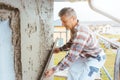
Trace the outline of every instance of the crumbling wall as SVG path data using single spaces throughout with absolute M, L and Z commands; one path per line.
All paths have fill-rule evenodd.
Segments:
M 39 80 L 39 77 L 45 64 L 47 57 L 48 54 L 51 49 L 51 47 L 53 43 L 53 27 L 52 23 L 53 19 L 53 0 L 0 0 L 0 17 L 4 17 L 4 19 L 9 18 L 11 22 L 10 23 L 11 28 L 13 37 L 12 42 L 14 46 L 15 51 L 14 54 L 15 66 L 16 80 Z M 48 80 L 50 80 L 49 78 Z

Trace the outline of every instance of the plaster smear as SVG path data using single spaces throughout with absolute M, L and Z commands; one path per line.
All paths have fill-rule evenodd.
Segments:
M 5 20 L 7 21 L 0 21 L 0 80 L 15 80 L 14 63 L 14 49 L 12 43 L 12 32 L 9 26 L 9 20 Z

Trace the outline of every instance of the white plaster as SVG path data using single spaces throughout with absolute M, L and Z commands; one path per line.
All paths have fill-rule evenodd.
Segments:
M 14 65 L 14 52 L 12 42 L 12 32 L 9 26 L 9 20 L 5 20 L 7 21 L 0 21 L 0 80 L 15 80 L 15 76 Z

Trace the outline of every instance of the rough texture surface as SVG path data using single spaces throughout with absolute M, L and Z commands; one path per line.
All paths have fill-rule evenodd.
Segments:
M 52 23 L 53 19 L 53 0 L 0 0 L 0 18 L 3 19 L 10 19 L 10 24 L 12 31 L 13 38 L 12 36 L 12 42 L 14 46 L 14 54 L 15 66 L 16 80 L 39 80 L 39 77 L 47 59 L 47 56 L 50 50 L 53 43 L 53 27 Z M 48 80 L 50 80 L 49 78 Z

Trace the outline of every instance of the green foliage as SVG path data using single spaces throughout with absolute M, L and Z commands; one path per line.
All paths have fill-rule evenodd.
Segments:
M 115 38 L 120 39 L 120 34 L 101 34 L 101 35 L 110 39 L 111 38 Z
M 107 56 L 107 58 L 104 66 L 105 66 L 109 73 L 112 78 L 115 76 L 113 76 L 114 74 L 114 65 L 116 53 L 116 50 L 112 49 L 106 49 L 104 44 L 102 43 L 100 43 L 100 45 L 104 50 Z M 103 34 L 101 35 L 110 39 L 113 38 L 120 39 L 120 35 L 107 34 Z M 109 80 L 107 77 L 107 76 L 103 70 L 102 68 L 101 70 L 101 78 L 104 80 Z
M 111 77 L 113 78 L 114 72 L 114 67 L 115 57 L 116 55 L 114 50 L 110 49 L 105 49 L 105 54 L 106 52 L 107 57 L 106 61 L 104 65 L 108 71 Z M 107 77 L 107 76 L 103 70 L 102 68 L 101 70 L 101 76 L 103 80 L 109 80 Z
M 62 59 L 66 54 L 66 52 L 64 51 L 57 54 L 52 55 L 54 56 L 54 65 L 57 65 L 59 61 L 60 62 Z
M 54 80 L 67 80 L 65 78 L 55 77 L 54 76 Z
M 66 52 L 61 52 L 57 54 L 52 55 L 54 56 L 54 65 L 56 65 L 60 62 L 58 61 L 62 61 L 61 60 L 66 54 Z M 67 80 L 64 78 L 58 77 L 54 77 L 54 80 Z

